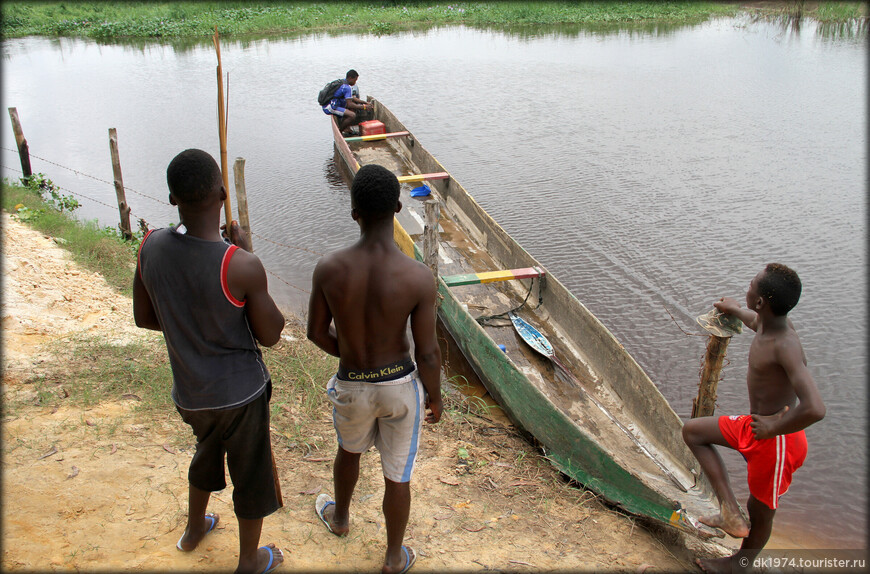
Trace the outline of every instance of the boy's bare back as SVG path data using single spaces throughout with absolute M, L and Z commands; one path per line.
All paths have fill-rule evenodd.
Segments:
M 323 258 L 316 267 L 313 278 L 335 323 L 341 363 L 349 369 L 371 369 L 402 360 L 409 355 L 409 342 L 406 335 L 407 320 L 410 316 L 413 330 L 417 311 L 429 304 L 430 315 L 435 301 L 435 284 L 431 271 L 424 265 L 406 256 L 393 245 L 377 243 L 367 244 L 362 241 Z

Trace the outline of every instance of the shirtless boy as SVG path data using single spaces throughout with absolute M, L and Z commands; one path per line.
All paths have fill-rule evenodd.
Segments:
M 272 544 L 258 548 L 263 518 L 280 508 L 278 485 L 274 476 L 269 430 L 270 377 L 257 342 L 268 347 L 278 342 L 285 320 L 268 292 L 266 273 L 259 259 L 250 252 L 250 241 L 235 221 L 230 228 L 234 246 L 223 242 L 219 225 L 226 193 L 216 161 L 204 151 L 192 149 L 179 153 L 166 168 L 170 203 L 178 208 L 180 226 L 150 231 L 141 242 L 134 282 L 134 316 L 137 326 L 163 332 L 173 373 L 172 397 L 183 420 L 190 425 L 197 439 L 196 450 L 189 468 L 189 507 L 187 527 L 176 545 L 182 551 L 191 553 L 220 520 L 217 514 L 205 514 L 211 492 L 225 489 L 224 457 L 234 486 L 233 505 L 239 525 L 240 548 L 237 572 L 268 572 L 283 561 L 283 553 Z
M 701 523 L 720 528 L 733 537 L 744 538 L 739 554 L 715 560 L 696 560 L 706 572 L 731 572 L 746 569 L 732 559 L 740 555 L 742 562 L 750 565 L 769 539 L 779 497 L 787 491 L 793 472 L 803 464 L 807 451 L 804 429 L 825 417 L 825 407 L 807 365 L 799 338 L 787 314 L 799 301 L 801 284 L 797 274 L 785 265 L 770 263 L 753 278 L 747 292 L 745 309 L 734 299 L 724 297 L 713 305 L 720 311 L 737 316 L 746 326 L 756 332 L 749 352 L 747 380 L 750 414 L 741 416 L 702 417 L 689 420 L 683 428 L 683 438 L 694 454 L 711 483 L 719 500 L 720 514 L 701 518 Z M 729 482 L 723 462 L 714 445 L 737 449 L 747 462 L 750 495 L 748 500 L 749 524 L 743 517 Z
M 424 416 L 428 423 L 438 423 L 443 408 L 440 392 L 440 352 L 436 337 L 436 288 L 431 269 L 401 253 L 394 241 L 394 214 L 400 211 L 399 182 L 394 174 L 377 164 L 362 167 L 353 180 L 351 192 L 351 216 L 360 226 L 361 235 L 357 243 L 321 258 L 313 273 L 307 337 L 323 350 L 340 358 L 338 372 L 327 384 L 327 395 L 333 406 L 333 419 L 339 443 L 333 469 L 335 501 L 323 494 L 318 497 L 315 509 L 329 531 L 341 537 L 349 532 L 349 505 L 359 474 L 360 455 L 375 444 L 380 454 L 385 483 L 383 503 L 387 535 L 387 547 L 382 573 L 407 572 L 417 557 L 412 549 L 402 544 L 410 510 L 411 497 L 409 483 L 415 462 L 425 408 L 432 411 Z M 410 357 L 406 328 L 409 317 L 417 367 Z

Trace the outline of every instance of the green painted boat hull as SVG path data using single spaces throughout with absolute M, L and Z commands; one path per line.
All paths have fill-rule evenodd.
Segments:
M 439 317 L 488 391 L 517 426 L 534 437 L 544 448 L 548 459 L 566 475 L 628 512 L 649 518 L 705 538 L 716 534 L 689 517 L 717 511 L 709 484 L 703 476 L 689 479 L 689 486 L 678 489 L 660 476 L 656 479 L 637 468 L 650 462 L 641 451 L 612 453 L 610 440 L 626 440 L 619 430 L 589 428 L 587 424 L 573 420 L 524 374 L 468 312 L 443 280 L 438 277 Z M 679 468 L 684 481 L 695 461 L 680 437 L 681 422 L 652 382 L 612 335 L 549 271 L 544 297 L 551 321 L 563 334 L 570 333 L 578 346 L 592 359 L 596 368 L 621 402 L 625 417 L 635 422 L 658 452 L 667 454 L 666 464 Z M 431 183 L 446 210 L 484 250 L 492 254 L 506 268 L 543 267 L 505 232 L 453 178 Z M 447 171 L 411 136 L 403 155 L 411 160 L 419 173 Z M 353 174 L 360 167 L 357 160 L 332 121 L 337 151 Z M 423 260 L 420 248 L 396 220 L 396 242 L 408 255 Z M 370 98 L 375 105 L 376 115 L 391 132 L 408 130 L 383 104 Z

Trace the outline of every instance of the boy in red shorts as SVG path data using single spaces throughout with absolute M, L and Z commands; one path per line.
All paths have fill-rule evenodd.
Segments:
M 806 363 L 800 340 L 787 314 L 798 303 L 802 284 L 796 272 L 782 264 L 770 263 L 752 280 L 746 295 L 747 308 L 741 308 L 737 301 L 726 297 L 713 304 L 718 310 L 735 316 L 756 333 L 750 348 L 747 381 L 751 414 L 740 416 L 703 417 L 689 420 L 683 428 L 683 438 L 701 465 L 716 493 L 720 504 L 720 514 L 701 518 L 701 523 L 720 528 L 733 537 L 744 538 L 739 554 L 715 560 L 696 560 L 700 567 L 707 572 L 730 572 L 746 568 L 732 559 L 739 556 L 750 565 L 769 539 L 779 497 L 787 491 L 793 471 L 801 466 L 807 454 L 807 443 L 803 429 L 825 417 L 825 407 Z M 748 501 L 749 523 L 744 519 L 730 485 L 723 462 L 714 445 L 732 448 L 741 453 L 747 462 L 750 495 Z

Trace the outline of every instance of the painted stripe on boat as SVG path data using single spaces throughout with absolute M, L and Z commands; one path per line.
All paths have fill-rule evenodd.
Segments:
M 355 136 L 343 138 L 348 142 L 363 141 L 373 141 L 396 137 L 409 136 L 411 132 L 405 131 L 401 131 L 399 132 L 394 132 L 381 134 L 377 134 L 362 136 Z
M 446 172 L 435 172 L 437 173 L 417 174 L 407 175 L 398 177 L 398 181 L 401 183 L 405 183 L 420 182 L 424 180 L 438 180 L 447 179 L 451 176 Z
M 543 270 L 537 267 L 529 267 L 510 270 L 505 270 L 455 275 L 442 277 L 443 281 L 449 286 L 458 286 L 465 285 L 489 283 L 501 281 L 539 277 L 545 274 Z

